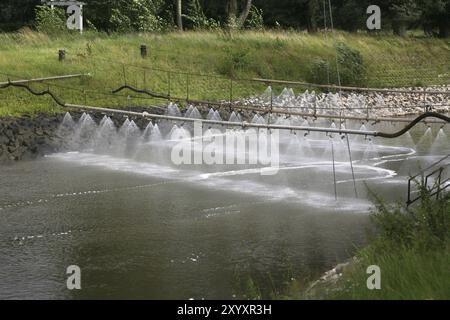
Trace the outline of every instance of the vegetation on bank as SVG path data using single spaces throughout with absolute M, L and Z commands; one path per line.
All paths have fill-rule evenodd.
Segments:
M 369 233 L 368 246 L 358 250 L 352 259 L 337 266 L 325 274 L 314 274 L 313 270 L 306 275 L 302 273 L 301 278 L 294 278 L 295 266 L 291 266 L 281 282 L 280 278 L 277 282 L 285 285 L 276 287 L 270 274 L 260 275 L 248 272 L 249 268 L 241 265 L 236 276 L 236 297 L 246 299 L 290 299 L 363 300 L 450 300 L 450 192 L 442 193 L 438 199 L 430 194 L 430 189 L 422 185 L 420 188 L 421 200 L 408 208 L 404 205 L 387 205 L 375 196 L 376 208 L 371 217 L 373 223 Z M 372 269 L 368 271 L 368 266 L 378 266 L 380 271 L 380 289 L 369 290 L 367 285 L 369 277 L 374 274 Z
M 430 194 L 429 188 L 421 186 L 421 199 L 419 203 L 408 208 L 403 206 L 389 207 L 378 199 L 377 211 L 372 216 L 376 234 L 369 242 L 368 246 L 358 252 L 356 262 L 351 263 L 344 271 L 342 277 L 337 283 L 323 288 L 312 296 L 305 295 L 307 298 L 332 299 L 450 299 L 450 192 L 438 199 Z M 370 265 L 376 265 L 380 267 L 381 275 L 381 289 L 368 290 L 367 285 L 367 280 L 370 275 L 366 271 Z
M 144 105 L 163 101 L 125 92 L 115 95 L 111 95 L 111 90 L 125 83 L 182 98 L 214 100 L 228 100 L 231 94 L 235 98 L 262 93 L 266 88 L 265 84 L 246 81 L 234 81 L 230 90 L 230 78 L 245 79 L 256 77 L 328 83 L 335 83 L 336 56 L 338 60 L 344 83 L 373 86 L 392 86 L 438 84 L 447 84 L 450 76 L 450 45 L 448 41 L 429 38 L 402 38 L 391 36 L 374 36 L 341 32 L 336 34 L 337 50 L 331 34 L 314 34 L 280 31 L 204 32 L 111 34 L 89 32 L 82 35 L 66 33 L 52 36 L 27 30 L 21 32 L 0 34 L 0 81 L 78 73 L 90 73 L 90 77 L 69 80 L 32 84 L 35 90 L 51 89 L 66 102 L 115 107 L 131 105 Z M 48 97 L 34 97 L 20 88 L 0 90 L 0 115 L 16 115 L 35 112 L 59 110 Z M 139 49 L 141 44 L 147 44 L 149 53 L 146 59 L 141 58 Z M 58 49 L 66 49 L 66 60 L 58 63 Z M 279 86 L 274 89 L 279 92 L 284 88 Z M 306 88 L 295 88 L 297 92 Z

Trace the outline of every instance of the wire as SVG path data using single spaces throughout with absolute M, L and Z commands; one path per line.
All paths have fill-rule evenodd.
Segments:
M 355 197 L 358 198 L 358 196 L 356 184 L 354 169 L 353 165 L 351 152 L 349 139 L 348 136 L 349 135 L 345 135 L 347 143 L 348 150 L 349 156 L 349 161 L 351 168 L 353 184 L 354 185 Z
M 240 123 L 225 121 L 207 120 L 164 115 L 152 114 L 145 112 L 142 113 L 129 111 L 97 107 L 69 104 L 65 103 L 56 96 L 50 90 L 38 91 L 31 89 L 27 84 L 23 84 L 10 82 L 8 84 L 0 86 L 0 89 L 6 89 L 10 87 L 17 87 L 25 89 L 33 95 L 40 96 L 49 95 L 56 103 L 62 107 L 83 109 L 103 112 L 107 112 L 132 115 L 147 118 L 172 120 L 177 121 L 186 121 L 206 123 L 233 126 L 239 126 L 243 128 L 248 127 L 285 130 L 298 130 L 312 132 L 319 132 L 343 134 L 371 135 L 375 137 L 394 138 L 401 136 L 411 129 L 418 123 L 424 119 L 430 117 L 435 117 L 450 123 L 450 117 L 434 112 L 427 112 L 421 115 L 412 121 L 403 129 L 397 132 L 391 133 L 386 133 L 375 131 L 366 131 L 315 127 L 307 127 L 283 125 L 270 125 L 244 122 Z
M 147 90 L 135 88 L 129 85 L 124 85 L 113 91 L 120 91 L 126 89 L 139 93 L 147 94 L 155 98 L 165 99 L 170 101 L 173 100 L 182 101 L 186 101 L 189 103 L 202 104 L 211 105 L 219 107 L 231 108 L 241 110 L 247 110 L 261 112 L 270 112 L 276 114 L 281 114 L 299 116 L 305 117 L 324 118 L 329 118 L 334 119 L 338 117 L 342 119 L 356 120 L 369 121 L 373 121 L 408 122 L 413 121 L 410 119 L 380 118 L 361 117 L 353 116 L 348 116 L 342 117 L 342 115 L 337 116 L 335 115 L 318 114 L 314 113 L 314 114 L 302 112 L 292 112 L 281 109 L 275 109 L 271 107 L 267 110 L 267 106 L 255 105 L 247 105 L 243 104 L 237 105 L 232 105 L 228 102 L 216 102 L 197 100 L 186 100 L 186 98 L 179 97 L 175 97 L 158 93 L 150 92 Z

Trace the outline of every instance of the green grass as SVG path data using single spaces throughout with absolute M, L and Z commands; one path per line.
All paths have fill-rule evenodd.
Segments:
M 97 106 L 118 106 L 147 104 L 154 101 L 142 98 L 129 99 L 124 92 L 121 97 L 108 95 L 109 91 L 125 82 L 160 92 L 169 93 L 168 73 L 159 69 L 202 74 L 187 78 L 185 74 L 171 73 L 170 92 L 172 96 L 186 97 L 188 93 L 186 87 L 189 80 L 189 98 L 214 100 L 228 100 L 230 96 L 230 77 L 243 78 L 259 77 L 294 80 L 308 80 L 311 62 L 318 58 L 334 61 L 335 55 L 332 36 L 321 34 L 312 35 L 295 32 L 239 32 L 231 35 L 225 32 L 193 32 L 158 34 L 108 35 L 100 33 L 70 34 L 50 36 L 25 30 L 19 33 L 0 34 L 0 80 L 27 78 L 82 72 L 92 74 L 90 78 L 63 81 L 41 84 L 34 84 L 33 88 L 44 89 L 48 87 L 69 103 L 84 103 Z M 360 51 L 366 64 L 370 86 L 393 86 L 423 84 L 448 83 L 450 76 L 450 41 L 425 38 L 399 38 L 391 36 L 372 36 L 339 32 L 336 40 Z M 59 110 L 49 98 L 31 97 L 20 89 L 0 90 L 0 115 L 15 115 L 45 111 L 55 111 Z M 233 98 L 259 93 L 265 89 L 265 85 L 243 81 L 233 82 Z M 144 60 L 139 55 L 140 44 L 148 44 L 150 57 Z M 57 62 L 57 53 L 60 48 L 66 48 L 67 57 L 64 63 Z
M 409 210 L 401 207 L 390 208 L 379 202 L 378 210 L 373 216 L 374 224 L 377 230 L 377 236 L 373 238 L 369 245 L 357 254 L 357 261 L 344 270 L 342 278 L 337 284 L 319 291 L 313 298 L 338 299 L 411 299 L 417 300 L 434 299 L 450 299 L 450 193 L 438 200 L 430 197 L 430 193 L 427 189 L 422 187 L 422 196 L 421 203 Z M 381 273 L 381 289 L 368 290 L 366 282 L 369 276 L 366 272 L 369 265 L 376 265 L 380 267 Z
M 388 249 L 382 254 L 374 252 L 369 248 L 360 253 L 360 260 L 357 265 L 349 268 L 342 281 L 340 290 L 333 291 L 320 298 L 335 299 L 358 299 L 409 300 L 450 299 L 450 246 L 438 250 L 420 251 L 399 246 L 401 247 Z M 381 290 L 368 290 L 366 284 L 367 279 L 370 275 L 366 273 L 366 268 L 370 265 L 379 265 L 381 272 Z

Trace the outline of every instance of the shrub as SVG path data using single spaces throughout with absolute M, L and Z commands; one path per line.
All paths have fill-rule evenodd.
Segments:
M 343 43 L 338 43 L 336 47 L 337 53 L 337 58 L 339 66 L 340 78 L 342 85 L 360 85 L 366 83 L 366 69 L 364 65 L 363 58 L 361 54 L 358 50 L 350 48 L 350 47 Z
M 112 12 L 111 19 L 110 17 L 110 22 L 113 27 L 115 31 L 123 33 L 130 32 L 132 31 L 132 28 L 131 21 L 127 15 L 122 14 L 120 10 L 118 9 L 113 9 Z
M 59 33 L 67 31 L 66 24 L 66 15 L 64 10 L 60 8 L 51 8 L 47 6 L 37 6 L 35 11 L 36 15 L 36 26 L 35 24 L 37 30 L 44 33 L 51 34 Z
M 126 32 L 138 31 L 143 32 L 151 32 L 155 31 L 158 32 L 163 31 L 169 28 L 169 24 L 162 18 L 158 16 L 159 8 L 164 4 L 160 1 L 149 2 L 144 0 L 135 0 L 131 2 L 125 1 L 120 1 L 116 8 L 112 8 L 112 13 L 110 19 L 110 23 L 114 31 L 127 33 Z
M 259 30 L 261 31 L 264 30 L 264 26 L 263 11 L 262 9 L 258 9 L 256 6 L 252 5 L 249 15 L 249 16 L 246 22 L 246 27 L 250 29 Z
M 206 17 L 198 0 L 191 0 L 188 5 L 187 15 L 184 15 L 185 18 L 189 20 L 193 23 L 193 30 L 217 30 L 221 27 L 220 23 L 214 19 Z
M 361 53 L 355 49 L 353 49 L 343 43 L 337 43 L 336 48 L 337 60 L 339 68 L 339 78 L 338 80 L 336 64 L 335 59 L 326 60 L 322 58 L 316 58 L 311 65 L 308 72 L 307 80 L 313 83 L 322 84 L 339 84 L 339 80 L 340 80 L 341 85 L 351 85 L 360 86 L 366 84 L 366 68 Z
M 450 239 L 450 193 L 446 193 L 438 199 L 431 195 L 431 191 L 423 182 L 419 182 L 420 202 L 416 207 L 408 208 L 400 207 L 390 208 L 384 204 L 381 200 L 377 199 L 377 212 L 372 216 L 374 224 L 378 232 L 378 244 L 381 249 L 385 245 L 396 247 L 412 248 L 428 250 L 433 248 L 446 246 Z
M 224 75 L 231 77 L 235 77 L 239 71 L 242 71 L 249 66 L 251 62 L 250 59 L 249 50 L 245 48 L 240 48 L 236 49 L 230 48 L 225 49 L 226 54 L 225 58 L 218 68 L 218 72 Z
M 312 61 L 308 71 L 308 76 L 307 80 L 312 83 L 323 84 L 329 84 L 334 81 L 334 74 L 332 74 L 332 67 L 329 62 L 325 60 L 320 58 L 317 58 Z

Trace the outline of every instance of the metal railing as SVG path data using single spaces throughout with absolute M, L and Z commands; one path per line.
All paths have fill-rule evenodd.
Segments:
M 431 178 L 435 178 L 435 182 L 434 182 L 432 187 L 428 190 L 430 194 L 430 197 L 436 196 L 437 200 L 443 191 L 450 187 L 450 176 L 444 180 L 443 173 L 446 169 L 450 167 L 450 163 L 443 163 L 445 160 L 450 159 L 450 154 L 449 154 L 438 161 L 432 164 L 415 175 L 409 178 L 408 183 L 408 195 L 406 205 L 409 206 L 421 198 L 421 196 L 414 196 L 412 195 L 418 191 L 412 191 L 412 183 L 417 183 L 416 179 L 420 176 L 423 180 L 423 185 L 428 188 L 428 182 Z

